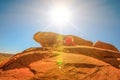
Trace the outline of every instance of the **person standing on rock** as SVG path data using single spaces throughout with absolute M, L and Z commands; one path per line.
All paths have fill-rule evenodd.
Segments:
M 67 36 L 64 41 L 65 45 L 68 46 L 75 46 L 76 45 L 72 36 Z

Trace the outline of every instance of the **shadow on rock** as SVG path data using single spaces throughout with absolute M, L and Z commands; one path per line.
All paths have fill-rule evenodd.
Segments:
M 19 69 L 17 68 L 29 67 L 30 64 L 37 61 L 44 59 L 45 59 L 45 58 L 50 56 L 50 52 L 44 51 L 46 52 L 39 53 L 41 52 L 34 52 L 21 55 L 14 56 L 13 58 L 12 58 L 1 67 L 2 71 L 3 70 L 17 69 L 15 68 Z
M 98 67 L 102 67 L 102 65 L 89 64 L 83 63 L 68 63 L 64 65 L 67 66 L 73 66 L 77 68 L 93 68 Z

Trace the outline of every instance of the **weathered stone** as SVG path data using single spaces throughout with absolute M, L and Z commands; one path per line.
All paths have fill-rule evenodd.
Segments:
M 82 39 L 76 36 L 70 35 L 62 35 L 54 33 L 48 32 L 39 32 L 34 35 L 34 39 L 43 46 L 41 47 L 32 47 L 25 50 L 13 56 L 9 59 L 5 61 L 0 64 L 0 80 L 59 80 L 85 80 L 110 80 L 120 80 L 120 65 L 119 67 L 120 64 L 118 59 L 120 59 L 120 52 L 114 51 L 114 46 L 112 46 L 109 44 L 101 42 L 96 43 L 96 45 L 91 46 L 92 44 L 92 42 Z M 75 46 L 61 46 L 61 50 L 60 47 L 51 48 L 55 45 L 64 45 L 64 40 L 65 40 L 67 36 L 72 36 L 72 37 L 74 41 L 77 45 Z M 98 48 L 95 47 L 97 46 Z
M 116 47 L 111 44 L 100 41 L 98 41 L 92 46 L 95 47 L 105 49 L 111 50 L 119 52 L 119 51 Z
M 39 32 L 35 34 L 33 38 L 34 38 L 34 40 L 38 42 L 42 47 L 52 47 L 56 45 L 65 45 L 64 42 L 65 38 L 68 36 L 72 36 L 74 41 L 76 45 L 90 46 L 92 46 L 93 43 L 92 42 L 81 38 L 76 36 L 70 35 L 63 35 L 51 32 Z
M 94 44 L 92 42 L 81 38 L 73 35 L 70 35 L 71 36 L 72 36 L 74 41 L 77 45 L 86 46 L 92 46 Z M 68 35 L 68 36 L 69 36 L 69 35 Z
M 58 51 L 54 51 L 50 52 L 49 50 L 36 47 L 37 48 L 30 48 L 14 56 L 6 62 L 0 66 L 0 79 L 3 80 L 7 80 L 5 79 L 12 80 L 53 80 L 60 79 L 75 80 L 79 79 L 84 80 L 96 80 L 97 77 L 99 79 L 97 80 L 102 80 L 106 79 L 113 80 L 119 80 L 120 78 L 119 62 L 118 62 L 116 58 L 120 56 L 119 52 L 114 52 L 104 49 L 97 48 L 86 46 L 66 46 L 62 47 L 66 50 L 69 50 L 69 53 L 65 51 L 60 52 Z M 109 78 L 109 76 L 105 74 L 109 74 L 111 76 L 115 76 Z M 114 54 L 119 54 L 119 56 L 115 56 Z M 51 56 L 51 55 L 55 55 L 56 56 Z M 93 76 L 90 76 L 91 75 Z

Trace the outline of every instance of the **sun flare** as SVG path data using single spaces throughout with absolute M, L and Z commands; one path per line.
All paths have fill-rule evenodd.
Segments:
M 51 21 L 53 24 L 60 25 L 64 25 L 68 23 L 70 21 L 71 17 L 71 13 L 68 7 L 63 5 L 55 5 L 57 6 L 53 6 L 55 7 L 50 10 L 50 15 Z

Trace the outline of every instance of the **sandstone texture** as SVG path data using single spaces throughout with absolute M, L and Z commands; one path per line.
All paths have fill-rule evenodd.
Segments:
M 109 43 L 106 43 L 101 41 L 97 41 L 93 46 L 94 47 L 105 49 L 111 50 L 119 52 L 119 51 L 116 47 Z
M 38 42 L 42 47 L 53 47 L 53 46 L 61 44 L 64 45 L 64 41 L 67 36 L 72 36 L 74 41 L 76 44 L 77 45 L 91 46 L 94 44 L 92 42 L 81 38 L 76 36 L 70 35 L 64 35 L 51 32 L 39 32 L 35 34 L 33 38 L 34 38 L 34 40 Z
M 25 50 L 12 56 L 12 57 L 0 63 L 0 80 L 120 80 L 120 52 L 114 50 L 109 47 L 105 48 L 101 47 L 92 46 L 92 42 L 90 41 L 88 41 L 72 35 L 77 45 L 73 46 L 65 46 L 63 42 L 62 44 L 57 44 L 56 40 L 64 40 L 65 36 L 56 33 L 44 32 L 40 33 L 36 33 L 34 36 L 35 41 L 36 41 L 43 46 L 41 47 L 32 47 Z M 57 47 L 56 48 L 56 44 L 61 46 Z M 106 45 L 108 44 L 104 44 L 102 45 Z
M 41 80 L 58 80 L 56 79 L 63 80 L 102 80 L 106 79 L 107 80 L 119 80 L 120 78 L 119 61 L 116 59 L 120 58 L 120 53 L 116 52 L 111 52 L 108 50 L 95 49 L 92 47 L 88 47 L 82 46 L 84 47 L 79 46 L 73 47 L 67 46 L 69 47 L 63 47 L 62 51 L 58 51 L 55 49 L 46 49 L 37 47 L 35 48 L 30 48 L 22 52 L 15 55 L 10 59 L 0 65 L 0 80 Z

